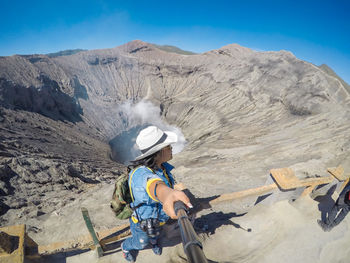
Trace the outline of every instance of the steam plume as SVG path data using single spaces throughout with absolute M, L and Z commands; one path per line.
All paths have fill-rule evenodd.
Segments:
M 181 131 L 178 127 L 169 125 L 161 119 L 160 108 L 148 101 L 144 100 L 134 104 L 129 101 L 119 106 L 118 111 L 119 115 L 122 119 L 124 131 L 111 140 L 110 144 L 112 148 L 112 156 L 114 160 L 122 163 L 127 164 L 141 154 L 137 147 L 135 142 L 138 134 L 142 129 L 150 125 L 154 125 L 165 131 L 165 130 L 175 132 L 178 137 L 178 142 L 173 145 L 173 154 L 181 152 L 186 144 L 185 138 Z

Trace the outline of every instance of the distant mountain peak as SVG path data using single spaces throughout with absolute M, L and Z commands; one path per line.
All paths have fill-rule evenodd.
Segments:
M 87 51 L 84 49 L 67 49 L 69 50 L 57 51 L 59 52 L 45 54 L 46 56 L 51 57 L 67 56 L 72 55 L 83 51 Z
M 252 52 L 252 49 L 245 47 L 242 46 L 236 43 L 232 43 L 234 44 L 229 44 L 224 46 L 218 49 L 221 50 L 226 49 L 235 50 L 247 52 Z
M 197 53 L 195 53 L 190 51 L 186 51 L 179 48 L 175 46 L 169 45 L 160 45 L 152 43 L 148 43 L 140 40 L 134 40 L 118 47 L 125 51 L 129 53 L 135 53 L 141 51 L 149 51 L 157 49 L 157 50 L 161 50 L 166 52 L 179 54 L 184 55 L 193 55 Z
M 119 49 L 123 50 L 124 52 L 131 53 L 135 53 L 141 51 L 149 51 L 153 49 L 152 45 L 150 43 L 144 42 L 140 40 L 132 40 L 134 41 L 127 42 L 127 43 L 117 47 Z
M 185 55 L 195 55 L 196 53 L 189 51 L 183 50 L 175 46 L 169 45 L 163 45 L 151 44 L 154 46 L 159 49 L 167 52 L 180 54 Z
M 328 65 L 324 64 L 321 65 L 317 67 L 321 68 L 320 69 L 329 75 L 333 77 L 334 77 L 340 81 L 346 90 L 350 93 L 350 85 L 347 83 L 340 77 L 335 73 L 333 69 L 331 69 Z

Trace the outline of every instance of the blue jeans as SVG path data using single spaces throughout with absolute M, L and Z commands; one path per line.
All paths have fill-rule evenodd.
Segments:
M 127 238 L 122 244 L 122 249 L 127 251 L 134 250 L 141 250 L 145 248 L 149 243 L 153 245 L 157 244 L 157 243 L 159 236 L 152 238 L 148 237 L 147 233 L 143 231 L 140 227 L 140 224 L 138 223 L 135 224 L 130 218 L 129 220 L 130 224 L 130 228 L 132 235 L 132 237 Z

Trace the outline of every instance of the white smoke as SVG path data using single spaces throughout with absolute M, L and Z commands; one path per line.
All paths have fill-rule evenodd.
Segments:
M 177 134 L 178 138 L 178 142 L 173 145 L 173 154 L 176 154 L 182 151 L 186 143 L 184 135 L 178 127 L 167 124 L 161 119 L 160 108 L 149 102 L 151 101 L 143 100 L 135 104 L 129 101 L 122 104 L 118 107 L 119 116 L 123 119 L 124 131 L 123 133 L 115 137 L 111 142 L 115 159 L 121 162 L 126 163 L 132 160 L 138 156 L 140 152 L 135 143 L 139 131 L 150 125 L 156 126 L 164 131 L 171 131 Z

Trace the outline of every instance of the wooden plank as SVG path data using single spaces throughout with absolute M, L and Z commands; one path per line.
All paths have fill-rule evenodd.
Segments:
M 345 187 L 350 181 L 350 175 L 347 175 L 348 180 L 347 178 L 343 183 L 340 188 L 339 193 L 342 192 L 342 191 Z
M 87 236 L 82 236 L 76 239 L 72 240 L 57 242 L 46 245 L 39 245 L 37 251 L 38 255 L 49 255 L 62 252 L 67 252 L 80 249 L 85 249 L 93 246 L 93 241 L 90 235 L 85 235 Z
M 279 186 L 284 190 L 288 190 L 301 187 L 307 187 L 302 195 L 310 194 L 315 187 L 321 184 L 326 184 L 331 182 L 335 179 L 332 176 L 324 177 L 308 178 L 303 180 L 299 180 L 294 174 L 293 170 L 289 168 L 283 168 L 279 169 L 273 169 L 270 171 L 275 180 L 278 184 L 272 184 L 265 186 L 260 187 L 237 192 L 222 194 L 217 198 L 209 202 L 209 204 L 214 204 L 225 201 L 228 201 L 254 195 L 258 195 L 269 192 L 275 189 Z
M 298 184 L 297 184 L 295 188 L 308 186 L 313 185 L 317 186 L 318 185 L 326 184 L 331 183 L 334 179 L 334 177 L 333 176 L 329 176 L 327 177 L 320 177 L 310 178 L 302 180 L 300 180 Z
M 316 186 L 317 188 L 318 184 L 312 184 L 314 185 L 307 186 L 304 190 L 301 195 L 302 197 L 305 196 L 306 196 L 312 193 L 312 192 L 315 188 Z
M 17 244 L 13 244 L 17 247 L 11 254 L 1 254 L 0 257 L 0 262 L 3 263 L 23 263 L 24 261 L 24 245 L 25 229 L 25 225 L 12 225 L 14 226 L 10 226 L 2 227 L 1 226 L 0 231 L 7 233 L 8 235 L 16 237 Z
M 130 235 L 131 233 L 130 229 L 126 229 L 126 231 L 125 231 L 120 234 L 107 238 L 101 240 L 100 242 L 102 246 L 106 246 L 104 245 L 115 242 L 121 239 Z
M 335 168 L 328 168 L 327 171 L 336 178 L 340 181 L 344 181 L 349 177 L 344 175 L 344 168 L 341 166 L 339 166 Z
M 122 232 L 122 231 L 126 231 L 129 227 L 130 226 L 129 223 L 127 223 L 110 229 L 107 229 L 99 231 L 97 234 L 100 240 L 101 240 L 115 233 Z
M 297 178 L 294 174 L 293 170 L 289 168 L 282 168 L 278 169 L 274 169 L 270 170 L 270 172 L 273 177 L 278 185 L 284 190 L 288 190 L 296 188 L 309 186 L 312 185 L 316 185 L 327 184 L 333 181 L 334 180 L 333 176 L 308 178 L 301 180 Z
M 57 242 L 46 245 L 42 245 L 38 246 L 37 253 L 40 255 L 48 255 L 57 253 L 62 252 L 67 252 L 80 249 L 86 249 L 92 247 L 93 247 L 94 244 L 91 236 L 89 235 L 84 235 L 86 236 L 81 236 L 76 239 L 67 241 Z M 97 232 L 97 235 L 101 241 L 101 243 L 106 244 L 106 243 L 103 239 L 116 233 L 121 231 L 125 231 L 128 227 L 129 229 L 129 225 L 128 223 L 109 229 L 103 230 L 99 232 Z
M 290 168 L 281 168 L 277 169 L 272 169 L 271 168 L 270 173 L 275 180 L 279 187 L 280 187 L 285 190 L 296 188 L 298 188 L 297 187 L 299 183 L 299 179 L 294 175 L 294 171 Z
M 241 191 L 237 192 L 223 194 L 218 197 L 217 198 L 210 201 L 209 203 L 210 205 L 225 201 L 229 201 L 231 200 L 238 199 L 254 195 L 258 195 L 266 193 L 278 188 L 276 184 L 274 183 L 269 185 L 268 185 L 251 189 Z

